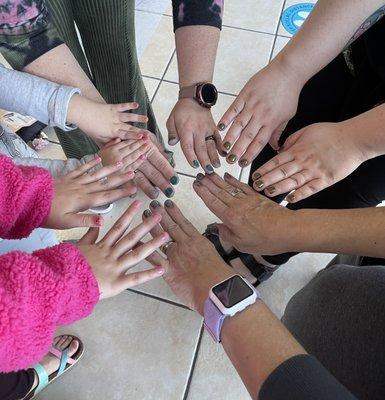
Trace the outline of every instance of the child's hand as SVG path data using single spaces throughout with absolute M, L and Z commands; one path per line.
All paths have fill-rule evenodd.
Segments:
M 106 143 L 112 139 L 117 138 L 135 140 L 144 137 L 140 129 L 129 123 L 146 123 L 148 120 L 147 116 L 126 112 L 137 109 L 139 106 L 137 102 L 111 105 L 107 104 L 97 103 L 80 95 L 76 94 L 70 99 L 67 115 L 67 122 L 76 125 L 89 136 L 99 143 Z

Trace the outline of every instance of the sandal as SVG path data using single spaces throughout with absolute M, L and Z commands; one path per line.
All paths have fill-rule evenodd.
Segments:
M 237 272 L 250 282 L 255 287 L 270 278 L 275 270 L 279 268 L 279 266 L 267 266 L 260 263 L 250 254 L 243 253 L 235 249 L 232 250 L 228 253 L 223 247 L 220 241 L 218 233 L 216 228 L 216 224 L 209 224 L 207 227 L 203 235 L 213 244 L 221 257 L 228 265 L 237 270 Z M 239 267 L 235 268 L 230 262 L 239 258 L 245 268 Z
M 30 400 L 32 399 L 49 384 L 53 382 L 57 378 L 67 371 L 72 367 L 79 361 L 82 356 L 84 352 L 84 346 L 82 342 L 78 337 L 69 334 L 73 340 L 77 340 L 79 344 L 79 347 L 75 353 L 70 357 L 68 355 L 68 347 L 62 351 L 59 350 L 53 347 L 48 352 L 60 359 L 60 363 L 59 367 L 56 371 L 49 375 L 47 373 L 45 369 L 41 364 L 37 364 L 32 367 L 37 375 L 38 381 L 38 385 L 27 394 L 22 400 Z

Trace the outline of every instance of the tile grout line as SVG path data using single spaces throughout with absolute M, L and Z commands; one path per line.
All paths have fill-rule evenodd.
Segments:
M 202 323 L 200 330 L 198 339 L 196 347 L 194 352 L 194 356 L 192 362 L 188 378 L 182 400 L 187 400 L 194 372 L 196 363 L 202 340 L 204 329 L 204 324 Z
M 171 300 L 170 300 L 154 295 L 134 289 L 127 289 L 128 292 L 130 292 L 157 300 L 174 306 L 185 309 L 185 310 L 192 311 L 190 308 L 180 303 L 175 302 Z
M 163 73 L 159 83 L 156 89 L 152 98 L 151 103 L 152 105 L 152 103 L 155 98 L 156 94 L 157 94 L 165 76 L 171 63 L 174 56 L 176 52 L 176 48 L 175 47 L 170 58 Z
M 274 52 L 275 47 L 278 34 L 281 21 L 281 18 L 285 8 L 286 2 L 288 0 L 284 0 L 282 5 L 280 15 L 276 29 L 275 34 L 275 35 L 272 48 L 270 54 L 269 59 L 269 63 L 271 62 Z

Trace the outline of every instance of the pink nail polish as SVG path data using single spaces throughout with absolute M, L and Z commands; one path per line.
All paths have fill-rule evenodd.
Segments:
M 102 226 L 103 222 L 103 218 L 100 216 L 99 216 L 95 218 L 95 222 L 97 226 Z
M 158 222 L 161 221 L 162 217 L 159 213 L 153 213 L 152 215 L 154 220 Z
M 161 275 L 163 275 L 165 273 L 165 269 L 161 266 L 156 266 L 155 269 L 156 269 L 158 274 Z
M 131 178 L 135 177 L 135 173 L 133 171 L 129 171 L 128 173 L 127 171 L 127 175 L 130 179 Z
M 142 134 L 138 134 L 137 139 L 143 139 L 144 137 L 144 135 Z
M 170 238 L 169 234 L 167 232 L 163 232 L 165 233 L 162 233 L 161 238 L 163 240 L 169 240 Z
M 132 207 L 136 208 L 140 208 L 142 204 L 142 202 L 138 200 L 136 200 L 132 203 Z
M 123 162 L 121 161 L 118 161 L 118 163 L 117 161 L 115 165 L 117 168 L 121 168 L 123 166 Z
M 99 155 L 95 157 L 95 161 L 97 162 L 101 162 L 101 158 Z
M 140 156 L 139 159 L 143 161 L 147 160 L 147 156 L 144 154 Z

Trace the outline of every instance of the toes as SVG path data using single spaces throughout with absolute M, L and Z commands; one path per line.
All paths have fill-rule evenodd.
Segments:
M 59 338 L 59 339 L 55 347 L 59 350 L 62 350 L 63 346 L 63 344 L 66 340 L 67 339 L 67 335 L 61 335 Z
M 76 353 L 76 352 L 79 348 L 80 344 L 78 340 L 74 338 L 72 338 L 72 340 L 69 346 L 69 348 L 68 352 L 70 357 Z
M 73 339 L 72 336 L 67 336 L 65 341 L 62 344 L 61 350 L 63 351 L 64 350 L 68 348 L 71 343 Z

